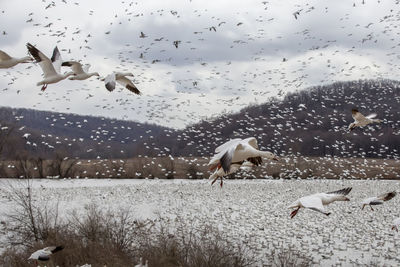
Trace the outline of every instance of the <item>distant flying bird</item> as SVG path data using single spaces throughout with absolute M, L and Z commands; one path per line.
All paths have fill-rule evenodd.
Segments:
M 300 12 L 301 10 L 297 11 L 296 10 L 293 14 L 296 20 L 297 20 L 297 16 L 301 15 L 300 14 Z
M 146 38 L 147 36 L 142 32 L 141 32 L 139 37 L 142 38 Z
M 35 47 L 28 42 L 27 47 L 29 52 L 40 66 L 42 69 L 44 75 L 44 79 L 36 84 L 38 86 L 43 85 L 41 89 L 43 92 L 47 88 L 48 84 L 53 84 L 65 79 L 70 76 L 75 74 L 73 72 L 69 72 L 65 74 L 60 74 L 61 67 L 62 61 L 60 53 L 57 47 L 54 48 L 53 53 L 51 60 Z
M 0 50 L 0 68 L 10 68 L 20 63 L 29 63 L 33 61 L 31 57 L 27 56 L 22 58 L 15 58 L 10 56 L 6 53 L 4 51 Z
M 87 73 L 90 67 L 90 64 L 87 64 L 83 66 L 82 67 L 81 63 L 74 61 L 67 61 L 62 63 L 62 66 L 66 66 L 71 67 L 71 68 L 75 75 L 69 78 L 69 80 L 84 80 L 89 78 L 93 76 L 100 76 L 98 72 Z
M 142 94 L 141 93 L 133 83 L 132 81 L 125 77 L 128 76 L 135 76 L 131 73 L 127 73 L 115 72 L 106 77 L 104 80 L 105 82 L 105 86 L 110 92 L 114 90 L 117 82 L 121 85 L 126 88 L 130 91 L 138 95 Z
M 240 138 L 231 140 L 221 145 L 215 149 L 216 155 L 213 156 L 208 165 L 210 165 L 210 169 L 213 170 L 222 168 L 225 173 L 228 173 L 230 168 L 231 164 L 239 162 L 246 160 L 252 163 L 257 165 L 262 162 L 262 157 L 274 160 L 278 160 L 278 157 L 274 154 L 270 152 L 262 151 L 258 150 L 257 140 L 253 137 L 241 140 Z
M 293 218 L 298 212 L 300 208 L 307 208 L 316 211 L 320 212 L 328 216 L 331 212 L 326 211 L 324 206 L 325 206 L 335 201 L 347 201 L 351 200 L 347 197 L 346 197 L 352 189 L 351 187 L 345 188 L 340 190 L 326 193 L 318 193 L 300 198 L 294 202 L 289 206 L 290 209 L 297 208 L 291 212 L 290 217 Z
M 362 115 L 357 109 L 352 109 L 352 116 L 354 120 L 354 122 L 349 125 L 348 129 L 351 131 L 356 127 L 362 127 L 372 123 L 379 123 L 382 121 L 378 119 L 374 119 L 377 115 L 374 113 L 367 116 Z
M 375 197 L 371 197 L 366 199 L 362 201 L 362 211 L 366 205 L 369 205 L 372 211 L 373 211 L 372 205 L 380 205 L 396 196 L 396 192 L 389 192 Z
M 31 255 L 28 259 L 29 260 L 34 259 L 32 260 L 47 261 L 49 260 L 51 255 L 65 248 L 62 246 L 50 246 L 52 247 L 48 247 L 38 250 Z
M 178 40 L 175 41 L 173 41 L 174 46 L 177 48 L 178 48 L 180 43 L 182 42 Z

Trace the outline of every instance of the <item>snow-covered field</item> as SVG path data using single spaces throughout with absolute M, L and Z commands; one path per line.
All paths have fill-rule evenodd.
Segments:
M 337 264 L 350 265 L 376 263 L 380 266 L 387 265 L 396 266 L 400 265 L 400 234 L 390 229 L 394 218 L 400 217 L 400 197 L 398 196 L 381 206 L 375 206 L 375 212 L 366 207 L 362 212 L 360 202 L 363 198 L 394 190 L 399 192 L 399 181 L 315 180 L 227 180 L 222 189 L 217 185 L 211 186 L 208 180 L 189 181 L 185 180 L 117 180 L 77 179 L 75 180 L 34 180 L 33 185 L 35 198 L 43 202 L 59 202 L 60 211 L 66 214 L 75 209 L 82 209 L 88 204 L 94 203 L 109 208 L 129 207 L 135 211 L 138 218 L 151 220 L 161 216 L 175 217 L 179 216 L 191 222 L 210 222 L 234 240 L 241 240 L 248 244 L 258 256 L 260 265 L 273 248 L 292 245 L 303 253 L 312 256 L 315 264 L 324 266 Z M 299 197 L 317 192 L 333 191 L 348 186 L 354 187 L 350 194 L 351 202 L 336 202 L 327 207 L 333 213 L 328 216 L 308 210 L 301 210 L 296 217 L 290 219 L 288 205 Z M 13 205 L 6 197 L 3 188 L 10 184 L 17 184 L 15 180 L 3 179 L 0 183 L 0 203 L 1 221 L 7 220 L 4 214 L 13 209 Z

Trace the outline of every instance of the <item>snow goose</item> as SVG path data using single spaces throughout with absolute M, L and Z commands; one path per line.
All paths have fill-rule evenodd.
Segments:
M 36 84 L 38 86 L 43 85 L 41 89 L 43 91 L 46 89 L 48 84 L 53 84 L 65 79 L 69 76 L 74 75 L 74 72 L 69 72 L 65 74 L 60 74 L 60 71 L 62 62 L 60 53 L 57 47 L 54 48 L 53 53 L 51 60 L 35 47 L 28 42 L 27 47 L 29 52 L 40 66 L 42 69 L 44 75 L 44 79 Z
M 87 73 L 90 67 L 90 64 L 87 64 L 83 66 L 82 67 L 81 63 L 74 61 L 66 61 L 61 64 L 61 66 L 64 66 L 71 67 L 71 68 L 75 75 L 69 78 L 69 80 L 85 80 L 93 76 L 100 76 L 98 72 Z
M 115 72 L 105 77 L 104 82 L 105 80 L 105 86 L 110 92 L 114 90 L 117 82 L 121 85 L 128 89 L 130 91 L 136 94 L 140 95 L 141 93 L 133 83 L 132 81 L 125 77 L 128 76 L 135 76 L 131 73 L 127 73 Z
M 292 203 L 289 207 L 290 209 L 297 208 L 292 211 L 290 217 L 293 218 L 298 212 L 300 208 L 307 208 L 316 211 L 320 212 L 326 215 L 330 215 L 331 213 L 325 210 L 325 206 L 335 201 L 347 201 L 351 200 L 347 197 L 346 197 L 352 189 L 351 187 L 345 188 L 337 191 L 325 193 L 318 193 L 308 196 L 303 197 L 299 199 Z
M 383 194 L 382 194 L 378 196 L 368 198 L 363 200 L 362 203 L 362 211 L 366 205 L 369 205 L 372 211 L 374 210 L 372 207 L 372 205 L 380 205 L 396 196 L 396 192 L 391 192 Z
M 373 119 L 378 115 L 374 113 L 367 116 L 362 115 L 357 109 L 352 109 L 352 116 L 354 120 L 354 122 L 350 124 L 348 128 L 349 130 L 350 131 L 354 129 L 356 127 L 362 127 L 372 123 L 379 123 L 382 121 L 378 119 Z
M 32 58 L 28 56 L 21 58 L 15 58 L 10 56 L 6 53 L 4 51 L 0 50 L 0 68 L 10 68 L 20 63 L 27 63 L 32 62 Z
M 231 140 L 216 148 L 215 151 L 217 154 L 213 156 L 209 163 L 211 171 L 212 170 L 218 169 L 222 168 L 225 173 L 229 172 L 231 164 L 241 162 L 246 160 L 252 163 L 257 166 L 261 164 L 263 157 L 274 160 L 278 160 L 277 156 L 271 152 L 263 151 L 258 150 L 257 140 L 253 137 L 245 139 L 235 139 Z
M 219 178 L 221 179 L 220 184 L 221 188 L 223 185 L 223 177 L 230 174 L 234 173 L 240 169 L 247 169 L 252 168 L 255 164 L 252 163 L 248 161 L 240 161 L 242 162 L 237 162 L 231 163 L 228 173 L 225 173 L 225 172 L 222 168 L 216 169 L 214 173 L 208 178 L 213 180 L 211 183 L 212 186 L 218 179 Z
M 398 233 L 398 229 L 400 225 L 400 218 L 397 218 L 393 220 L 392 230 L 396 230 Z
M 32 260 L 47 261 L 49 260 L 51 255 L 63 249 L 65 247 L 61 246 L 51 246 L 35 251 L 37 252 L 32 253 L 30 257 L 29 256 L 28 260 L 34 259 Z

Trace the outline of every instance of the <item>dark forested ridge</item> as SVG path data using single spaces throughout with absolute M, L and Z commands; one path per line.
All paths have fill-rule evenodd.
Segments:
M 0 150 L 4 158 L 13 158 L 16 154 L 27 153 L 49 158 L 58 152 L 70 157 L 91 158 L 126 158 L 139 155 L 158 156 L 168 155 L 181 156 L 210 156 L 216 147 L 231 138 L 255 136 L 262 149 L 270 150 L 281 155 L 393 158 L 397 159 L 400 146 L 400 104 L 400 82 L 388 80 L 359 80 L 361 81 L 339 82 L 328 85 L 315 87 L 289 94 L 282 100 L 272 99 L 268 102 L 260 105 L 250 106 L 235 114 L 225 114 L 213 120 L 206 120 L 181 130 L 174 130 L 154 125 L 103 118 L 20 109 L 0 108 L 1 137 L 9 134 L 7 142 L 3 146 L 0 138 Z M 348 132 L 346 127 L 352 122 L 351 111 L 355 106 L 362 114 L 377 113 L 377 118 L 382 119 L 383 123 Z M 28 137 L 23 137 L 25 133 L 30 133 Z
M 0 152 L 3 147 L 2 152 L 3 158 L 14 158 L 19 155 L 24 154 L 28 154 L 32 156 L 40 156 L 44 158 L 52 158 L 56 154 L 60 154 L 71 157 L 90 158 L 125 158 L 135 156 L 135 153 L 140 153 L 140 148 L 136 148 L 137 144 L 142 144 L 141 140 L 160 135 L 164 131 L 170 131 L 167 128 L 155 125 L 97 117 L 42 111 L 27 109 L 16 109 L 0 107 Z M 7 142 L 2 146 L 1 139 L 8 134 Z
M 400 104 L 400 82 L 388 80 L 359 80 L 361 81 L 339 82 L 328 85 L 315 87 L 289 94 L 282 100 L 273 99 L 266 103 L 245 108 L 238 113 L 225 115 L 210 121 L 204 121 L 179 132 L 172 138 L 167 139 L 157 138 L 162 143 L 154 143 L 154 146 L 171 146 L 173 153 L 178 155 L 209 156 L 213 153 L 215 147 L 231 138 L 255 136 L 263 149 L 270 150 L 282 155 L 325 156 L 389 158 L 398 158 L 400 146 Z M 350 110 L 356 106 L 362 114 L 377 113 L 377 118 L 382 119 L 384 123 L 371 125 L 362 129 L 358 128 L 350 133 L 346 128 L 353 121 Z

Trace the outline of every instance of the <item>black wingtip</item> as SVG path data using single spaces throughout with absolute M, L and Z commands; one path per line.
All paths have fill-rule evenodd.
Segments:
M 67 61 L 66 62 L 62 62 L 61 66 L 65 66 L 70 67 L 72 66 L 71 62 Z
M 60 53 L 57 46 L 56 46 L 53 51 L 53 54 L 51 58 L 51 61 L 54 62 L 59 58 L 60 54 Z
M 126 88 L 130 91 L 138 95 L 141 95 L 141 93 L 137 88 L 136 86 L 133 86 L 129 84 L 125 86 L 127 87 Z
M 340 190 L 329 192 L 328 193 L 328 194 L 332 194 L 345 195 L 349 194 L 352 189 L 352 187 L 346 187 L 348 188 L 344 188 Z
M 228 151 L 221 157 L 220 162 L 221 166 L 223 169 L 225 173 L 228 173 L 229 172 L 232 159 L 231 158 L 229 155 L 229 151 Z
M 64 249 L 64 246 L 56 246 L 56 248 L 52 250 L 52 254 L 53 253 L 60 251 Z
M 27 43 L 27 46 L 26 44 L 29 54 L 37 61 L 35 62 L 40 62 L 41 60 L 41 59 L 39 55 L 39 51 L 36 47 L 29 43 Z

